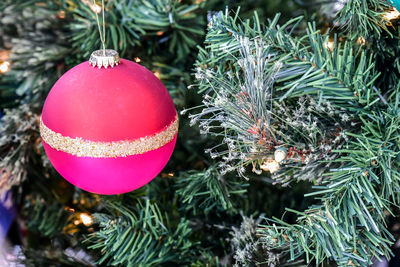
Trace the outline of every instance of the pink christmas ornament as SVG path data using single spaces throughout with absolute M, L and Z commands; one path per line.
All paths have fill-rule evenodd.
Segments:
M 109 49 L 104 56 L 102 50 L 93 52 L 90 62 L 82 63 L 65 73 L 56 83 L 51 90 L 45 102 L 42 112 L 40 130 L 45 151 L 55 169 L 68 181 L 81 189 L 98 194 L 116 194 L 125 193 L 136 189 L 148 183 L 164 168 L 172 153 L 175 145 L 178 129 L 178 117 L 172 100 L 167 90 L 156 76 L 144 67 L 128 60 L 120 59 L 115 51 Z

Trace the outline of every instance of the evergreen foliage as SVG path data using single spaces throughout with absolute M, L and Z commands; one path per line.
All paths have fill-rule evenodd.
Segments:
M 122 57 L 142 64 L 155 73 L 167 87 L 181 115 L 177 146 L 170 161 L 162 173 L 146 186 L 128 194 L 113 196 L 100 196 L 85 192 L 67 183 L 54 170 L 44 152 L 39 135 L 40 112 L 46 96 L 57 79 L 69 69 L 87 59 L 91 52 L 100 48 L 95 12 L 101 3 L 90 0 L 5 0 L 0 2 L 0 65 L 6 60 L 10 62 L 10 71 L 0 74 L 0 192 L 12 191 L 15 205 L 21 208 L 18 220 L 26 228 L 16 260 L 29 266 L 311 266 L 369 266 L 377 259 L 393 257 L 393 245 L 399 237 L 395 234 L 400 196 L 400 136 L 399 81 L 400 73 L 399 18 L 390 19 L 384 15 L 394 9 L 386 0 L 311 1 L 274 0 L 248 1 L 210 0 L 105 0 L 106 47 L 117 50 Z M 276 151 L 285 151 L 285 160 L 274 163 Z
M 107 214 L 98 213 L 94 214 L 94 218 L 99 224 L 100 229 L 89 236 L 87 242 L 94 243 L 87 248 L 100 250 L 103 254 L 97 263 L 100 264 L 130 266 L 147 266 L 164 264 L 169 263 L 181 264 L 190 262 L 190 255 L 192 254 L 195 243 L 191 242 L 188 238 L 191 230 L 188 221 L 183 219 L 178 223 L 175 229 L 168 228 L 168 217 L 164 217 L 156 204 L 151 204 L 148 199 L 145 201 L 135 200 L 136 204 L 131 206 L 108 202 L 107 207 L 111 212 Z
M 190 171 L 181 173 L 176 185 L 177 190 L 176 193 L 181 199 L 182 205 L 182 209 L 187 210 L 191 210 L 195 214 L 203 214 L 207 215 L 211 210 L 216 209 L 230 211 L 237 211 L 237 208 L 233 202 L 234 195 L 240 196 L 246 192 L 246 185 L 241 181 L 234 181 L 234 177 L 226 177 L 220 174 L 215 166 L 210 166 L 209 168 L 203 171 Z
M 199 90 L 205 93 L 204 109 L 199 113 L 190 116 L 193 122 L 199 122 L 205 133 L 212 131 L 212 135 L 222 136 L 229 152 L 222 152 L 216 156 L 229 153 L 228 158 L 240 161 L 239 166 L 222 165 L 226 172 L 237 168 L 240 174 L 245 172 L 244 166 L 256 162 L 262 167 L 262 163 L 272 151 L 283 144 L 288 147 L 302 147 L 312 144 L 313 136 L 305 142 L 296 135 L 291 135 L 290 130 L 305 134 L 307 125 L 292 124 L 291 110 L 298 114 L 303 106 L 294 99 L 306 95 L 314 100 L 308 103 L 310 113 L 317 113 L 313 133 L 328 133 L 336 127 L 341 130 L 332 137 L 344 136 L 336 142 L 345 144 L 335 145 L 337 138 L 329 142 L 325 158 L 320 155 L 314 159 L 318 165 L 309 167 L 307 161 L 301 160 L 299 174 L 293 173 L 292 158 L 287 159 L 288 165 L 284 162 L 276 177 L 278 182 L 283 175 L 291 179 L 308 176 L 310 181 L 320 183 L 309 196 L 320 196 L 321 203 L 302 212 L 286 209 L 299 215 L 297 223 L 292 226 L 279 219 L 268 220 L 274 225 L 265 225 L 259 231 L 268 246 L 283 249 L 294 260 L 305 254 L 307 264 L 314 260 L 318 265 L 327 260 L 333 260 L 340 265 L 369 266 L 373 258 L 390 257 L 393 237 L 386 229 L 386 216 L 392 212 L 388 203 L 397 204 L 397 163 L 393 162 L 398 153 L 398 97 L 397 90 L 385 99 L 373 83 L 379 77 L 371 57 L 361 50 L 353 50 L 351 43 L 338 44 L 336 40 L 331 48 L 326 45 L 329 35 L 321 35 L 311 23 L 306 29 L 307 36 L 299 38 L 292 35 L 301 18 L 295 19 L 281 27 L 277 23 L 278 17 L 268 23 L 266 28 L 262 28 L 256 15 L 252 25 L 249 21 L 239 22 L 237 14 L 232 17 L 225 13 L 219 13 L 210 25 L 206 40 L 207 50 L 202 50 L 199 56 L 196 77 L 199 82 Z M 319 123 L 323 117 L 335 118 L 335 113 L 342 120 L 329 127 L 329 122 Z M 279 108 L 286 117 L 282 120 L 284 125 L 279 124 L 276 119 Z M 313 144 L 319 144 L 330 137 L 324 136 Z M 314 153 L 316 149 L 310 145 L 309 150 Z M 319 165 L 324 169 L 318 173 Z M 321 130 L 318 126 L 328 127 Z

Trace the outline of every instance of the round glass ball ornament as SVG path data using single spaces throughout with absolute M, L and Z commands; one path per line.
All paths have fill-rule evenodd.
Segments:
M 40 129 L 43 145 L 47 155 L 54 168 L 68 181 L 79 188 L 93 193 L 104 194 L 116 194 L 125 193 L 136 189 L 148 183 L 164 168 L 172 154 L 176 141 L 178 129 L 178 117 L 173 101 L 167 90 L 158 78 L 151 72 L 142 66 L 134 62 L 119 58 L 118 53 L 112 50 L 98 50 L 93 53 L 89 61 L 81 63 L 68 71 L 56 82 L 46 99 L 41 116 Z

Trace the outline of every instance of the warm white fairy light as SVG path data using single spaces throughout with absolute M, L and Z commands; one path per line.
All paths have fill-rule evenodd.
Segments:
M 92 11 L 98 14 L 101 12 L 101 6 L 95 3 L 93 3 L 89 0 L 81 0 L 84 4 L 88 5 Z
M 394 9 L 387 12 L 382 16 L 387 20 L 392 20 L 398 18 L 399 18 L 400 14 L 400 13 L 395 7 Z
M 59 11 L 58 14 L 58 18 L 63 19 L 65 19 L 66 15 L 65 11 Z
M 101 6 L 100 6 L 97 4 L 91 4 L 90 7 L 92 11 L 98 14 L 101 12 Z
M 155 70 L 154 75 L 158 78 L 160 78 L 160 72 L 156 71 Z
M 10 67 L 10 62 L 6 61 L 4 61 L 4 62 L 0 64 L 0 71 L 1 73 L 5 73 L 9 71 Z
M 81 213 L 80 216 L 80 218 L 82 222 L 85 226 L 88 226 L 92 224 L 93 223 L 93 219 L 92 218 L 89 214 L 85 213 Z
M 366 41 L 367 40 L 363 37 L 361 36 L 357 39 L 357 43 L 363 45 L 365 45 Z
M 324 47 L 328 48 L 332 51 L 333 51 L 334 45 L 334 41 L 330 40 L 324 43 Z
M 136 63 L 140 63 L 141 61 L 142 60 L 138 57 L 135 57 L 134 60 Z

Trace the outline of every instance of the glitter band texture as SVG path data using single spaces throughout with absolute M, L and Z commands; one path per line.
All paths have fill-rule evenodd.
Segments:
M 53 131 L 46 126 L 41 119 L 40 122 L 40 133 L 44 142 L 57 151 L 61 151 L 80 157 L 108 158 L 123 157 L 140 154 L 143 154 L 149 151 L 157 149 L 163 146 L 173 140 L 178 131 L 178 116 L 176 115 L 175 119 L 161 131 L 153 135 L 142 137 L 137 139 L 122 141 L 104 142 L 100 142 L 85 140 L 81 138 L 73 138 L 62 135 Z

